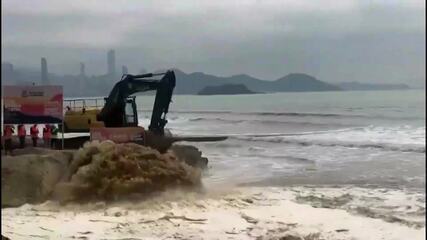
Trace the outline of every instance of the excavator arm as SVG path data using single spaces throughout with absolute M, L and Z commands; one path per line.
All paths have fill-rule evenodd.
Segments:
M 118 82 L 113 88 L 109 95 L 106 99 L 106 103 L 101 111 L 97 116 L 97 120 L 104 122 L 105 127 L 124 127 L 124 123 L 126 100 L 129 96 L 135 93 L 148 91 L 152 90 L 156 90 L 155 102 L 154 102 L 149 130 L 156 134 L 163 135 L 164 133 L 164 127 L 167 122 L 166 117 L 172 97 L 174 87 L 176 81 L 174 71 L 168 71 L 164 73 L 156 73 L 158 74 L 151 73 L 139 75 L 124 75 L 121 81 Z M 148 79 L 143 79 L 161 75 L 164 75 L 160 80 Z

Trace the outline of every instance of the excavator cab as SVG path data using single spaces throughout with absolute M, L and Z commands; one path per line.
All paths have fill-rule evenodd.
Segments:
M 138 126 L 138 117 L 136 104 L 135 100 L 135 96 L 131 96 L 126 99 L 125 111 L 124 118 L 124 125 L 128 127 L 134 127 Z

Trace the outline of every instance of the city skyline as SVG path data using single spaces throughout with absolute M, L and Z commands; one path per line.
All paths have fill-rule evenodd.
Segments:
M 61 75 L 61 74 L 54 71 L 50 72 L 48 69 L 49 64 L 46 57 L 41 57 L 40 60 L 41 64 L 39 69 L 33 68 L 26 68 L 19 65 L 17 69 L 15 64 L 7 61 L 3 61 L 1 65 L 5 67 L 4 71 L 11 72 L 18 69 L 23 69 L 36 71 L 40 71 L 41 75 L 41 82 L 49 83 L 48 75 L 52 73 L 54 74 Z M 117 73 L 117 65 L 115 59 L 115 49 L 111 49 L 106 52 L 106 65 L 107 69 L 104 73 L 99 74 L 101 75 L 110 75 L 115 76 Z M 86 71 L 86 63 L 82 61 L 78 63 L 79 65 L 79 69 L 78 74 L 76 72 L 69 74 L 72 75 L 87 76 Z M 121 65 L 121 74 L 129 74 L 128 69 L 126 65 Z M 63 74 L 66 75 L 68 74 Z

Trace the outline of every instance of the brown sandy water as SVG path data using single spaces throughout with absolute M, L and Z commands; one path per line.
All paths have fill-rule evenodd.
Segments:
M 192 167 L 177 159 L 172 153 L 162 154 L 153 149 L 139 145 L 130 143 L 126 144 L 116 144 L 107 141 L 100 143 L 94 142 L 86 145 L 77 151 L 67 173 L 64 178 L 55 188 L 54 197 L 62 202 L 74 200 L 101 199 L 112 200 L 139 194 L 146 194 L 158 191 L 162 191 L 168 188 L 180 186 L 188 187 L 200 185 L 200 170 Z
M 74 152 L 66 151 L 39 151 L 35 154 L 24 154 L 13 157 L 6 157 L 2 164 L 2 206 L 17 206 L 27 203 L 39 203 L 49 199 L 57 200 L 62 203 L 73 201 L 102 200 L 116 200 L 126 198 L 146 196 L 148 194 L 175 187 L 193 188 L 201 186 L 201 169 L 187 165 L 183 159 L 178 159 L 172 151 L 162 154 L 151 148 L 131 143 L 121 144 L 107 141 L 103 142 L 93 142 L 85 144 L 82 148 Z M 180 155 L 184 155 L 181 150 Z

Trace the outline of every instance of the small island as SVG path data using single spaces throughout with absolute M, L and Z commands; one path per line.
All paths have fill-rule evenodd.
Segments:
M 248 89 L 245 85 L 241 84 L 223 84 L 225 85 L 213 86 L 208 86 L 204 88 L 200 91 L 199 90 L 198 95 L 227 95 L 246 94 L 255 94 L 258 92 L 254 92 Z

